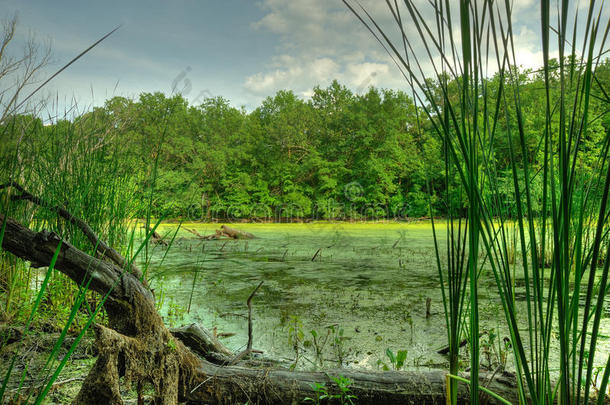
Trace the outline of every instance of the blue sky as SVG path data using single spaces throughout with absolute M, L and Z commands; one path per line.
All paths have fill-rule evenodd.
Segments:
M 52 63 L 42 75 L 50 74 L 118 24 L 122 28 L 53 81 L 43 94 L 54 98 L 60 110 L 77 99 L 81 110 L 100 103 L 114 95 L 135 97 L 142 92 L 160 91 L 170 94 L 174 83 L 191 102 L 197 103 L 207 96 L 224 96 L 236 106 L 244 106 L 249 110 L 257 106 L 265 96 L 273 95 L 278 89 L 289 89 L 306 98 L 315 85 L 326 86 L 335 78 L 355 91 L 361 91 L 370 85 L 406 89 L 405 84 L 388 57 L 339 0 L 240 0 L 206 1 L 184 0 L 162 1 L 86 1 L 0 0 L 3 19 L 17 13 L 19 21 L 15 49 L 32 34 L 41 43 L 50 43 L 52 50 Z M 539 36 L 536 26 L 539 11 L 537 0 L 519 0 L 514 3 L 515 37 L 518 63 L 528 67 L 540 66 Z M 363 0 L 369 9 L 381 22 L 391 23 L 384 2 L 379 0 Z

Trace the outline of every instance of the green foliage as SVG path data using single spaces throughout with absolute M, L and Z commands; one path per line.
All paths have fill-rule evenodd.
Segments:
M 115 97 L 107 101 L 104 106 L 71 121 L 62 121 L 45 126 L 34 117 L 17 116 L 20 127 L 28 126 L 31 139 L 38 143 L 49 133 L 56 133 L 58 142 L 66 141 L 66 135 L 82 137 L 82 129 L 94 136 L 105 133 L 95 158 L 117 163 L 122 175 L 95 178 L 125 178 L 127 190 L 148 190 L 134 206 L 139 217 L 146 217 L 149 209 L 152 216 L 180 217 L 193 220 L 258 218 L 262 219 L 321 218 L 350 218 L 371 219 L 385 217 L 392 211 L 404 215 L 426 215 L 420 192 L 425 188 L 427 164 L 437 160 L 433 150 L 438 146 L 431 136 L 415 134 L 416 110 L 408 95 L 398 91 L 371 89 L 365 94 L 357 95 L 334 81 L 327 89 L 316 88 L 312 100 L 304 101 L 289 91 L 281 91 L 265 100 L 251 113 L 230 106 L 228 101 L 220 97 L 207 99 L 200 106 L 191 106 L 179 95 L 168 97 L 160 93 L 144 93 L 136 100 Z M 43 145 L 23 154 L 29 156 L 45 150 Z M 357 194 L 346 193 L 346 187 L 357 185 Z M 75 167 L 73 173 L 93 174 L 92 170 L 85 171 Z M 75 191 L 61 185 L 62 196 Z M 40 167 L 40 171 L 62 172 L 51 168 Z M 429 151 L 432 155 L 423 157 L 424 151 Z
M 315 367 L 323 368 L 330 361 L 335 362 L 338 367 L 343 367 L 352 351 L 352 349 L 345 344 L 350 339 L 344 335 L 344 329 L 335 324 L 326 327 L 326 333 L 321 333 L 315 330 L 310 330 L 309 333 L 305 333 L 301 319 L 293 315 L 289 315 L 285 320 L 287 323 L 288 341 L 294 352 L 294 361 L 290 368 L 295 369 L 301 360 L 305 360 Z
M 316 405 L 320 405 L 323 401 L 329 397 L 325 383 L 320 383 L 314 382 L 311 386 L 314 391 L 315 398 L 306 397 L 302 400 L 306 402 L 311 402 Z
M 478 75 L 489 62 L 463 42 L 461 52 L 464 65 L 415 82 L 413 94 L 427 100 L 417 104 L 404 92 L 372 88 L 358 95 L 335 81 L 326 88 L 316 87 L 310 100 L 303 100 L 290 91 L 280 91 L 251 112 L 235 108 L 223 97 L 206 99 L 200 106 L 190 106 L 182 96 L 143 92 L 136 101 L 117 96 L 89 113 L 45 123 L 32 114 L 3 114 L 0 124 L 0 185 L 16 180 L 51 206 L 61 206 L 84 220 L 110 245 L 126 249 L 128 218 L 169 216 L 197 220 L 221 218 L 289 220 L 293 218 L 354 219 L 447 215 L 447 262 L 441 261 L 440 246 L 436 243 L 450 349 L 450 373 L 456 374 L 458 345 L 464 330 L 477 337 L 477 282 L 480 271 L 479 249 L 485 252 L 497 284 L 510 333 L 521 396 L 527 392 L 541 403 L 555 399 L 548 365 L 551 338 L 558 326 L 561 357 L 561 400 L 587 400 L 580 387 L 591 385 L 596 342 L 608 277 L 607 179 L 610 120 L 607 110 L 610 62 L 593 53 L 563 54 L 556 60 L 545 57 L 542 71 L 521 70 L 509 62 L 508 49 L 500 51 L 505 59 L 490 78 Z M 99 308 L 60 275 L 50 273 L 42 301 L 31 284 L 34 272 L 3 253 L 0 257 L 1 318 L 29 323 L 32 308 L 58 315 L 57 326 L 73 323 L 84 330 Z M 75 246 L 91 253 L 94 248 L 75 226 L 59 218 L 55 211 L 16 200 L 14 190 L 0 190 L 1 211 L 35 230 L 52 229 Z M 296 354 L 294 368 L 303 349 L 314 348 L 319 363 L 328 341 L 340 366 L 349 354 L 343 329 L 332 326 L 323 337 L 312 331 L 307 340 L 301 322 L 291 318 L 289 335 Z M 474 10 L 463 1 L 459 18 L 463 38 L 481 52 Z M 506 360 L 500 341 L 488 335 L 488 342 L 471 339 L 472 369 L 476 377 L 481 350 L 496 348 L 500 365 Z M 515 313 L 515 270 L 525 271 L 527 315 Z M 403 367 L 407 353 L 387 351 L 392 368 Z M 439 19 L 439 32 L 453 33 L 451 17 Z M 592 17 L 586 24 L 590 36 L 604 32 Z M 185 310 L 170 303 L 172 322 L 178 320 Z M 490 36 L 510 44 L 485 21 Z M 449 44 L 425 43 L 442 54 Z M 521 316 L 529 325 L 525 334 L 517 329 Z M 543 21 L 543 32 L 550 32 L 548 21 Z M 427 24 L 415 16 L 414 25 Z M 489 13 L 481 13 L 482 18 L 495 18 Z
M 463 217 L 468 206 L 467 194 L 454 192 L 460 180 L 458 172 L 454 171 L 449 182 L 444 180 L 447 144 L 438 135 L 423 107 L 417 107 L 405 92 L 370 88 L 365 94 L 355 94 L 335 81 L 326 88 L 315 87 L 311 100 L 305 101 L 289 91 L 279 91 L 250 113 L 233 107 L 222 97 L 211 98 L 194 107 L 179 95 L 169 97 L 159 93 L 144 93 L 136 100 L 115 97 L 107 101 L 104 106 L 82 116 L 45 126 L 35 116 L 17 116 L 11 125 L 26 131 L 37 146 L 27 143 L 21 146 L 21 156 L 70 154 L 63 145 L 87 146 L 93 162 L 116 162 L 112 165 L 86 167 L 87 159 L 69 160 L 66 169 L 82 178 L 76 184 L 92 183 L 88 198 L 78 204 L 102 216 L 112 213 L 97 210 L 104 207 L 93 191 L 103 186 L 104 179 L 124 179 L 124 184 L 115 184 L 126 190 L 148 190 L 130 206 L 141 217 L 180 217 L 188 220 L 239 219 L 289 220 L 294 218 L 335 219 L 367 219 L 421 217 L 431 215 L 445 215 L 451 210 Z M 544 163 L 543 143 L 544 111 L 538 107 L 543 101 L 544 76 L 538 73 L 514 70 L 518 78 L 522 114 L 528 118 L 523 121 L 523 148 L 518 131 L 504 129 L 503 123 L 517 112 L 511 103 L 499 105 L 497 116 L 479 114 L 497 129 L 488 142 L 488 161 L 494 163 L 493 179 L 505 204 L 505 215 L 511 219 L 517 216 L 516 196 L 513 189 L 512 164 L 516 164 L 519 187 L 526 187 L 522 164 L 529 163 L 529 173 L 541 173 Z M 592 178 L 610 123 L 604 116 L 603 89 L 592 86 L 599 97 L 590 99 L 589 114 L 603 118 L 591 121 L 581 141 L 576 174 L 583 182 Z M 515 88 L 498 74 L 480 81 L 491 99 Z M 426 82 L 441 101 L 444 87 L 453 101 L 459 89 L 457 81 L 443 77 Z M 542 175 L 528 177 L 533 213 L 540 213 L 542 198 Z M 68 195 L 85 192 L 58 181 L 56 190 L 50 190 L 60 202 Z M 609 65 L 606 61 L 595 68 L 601 84 L 607 83 Z M 40 174 L 66 172 L 34 161 Z M 94 137 L 88 142 L 75 142 L 84 135 Z M 14 144 L 7 142 L 7 152 L 15 153 Z M 591 198 L 602 192 L 599 188 L 591 191 Z
M 324 336 L 319 335 L 317 331 L 313 330 L 310 331 L 311 336 L 311 340 L 304 340 L 304 348 L 313 348 L 314 350 L 315 361 L 319 364 L 320 367 L 323 367 L 324 363 L 324 350 L 331 334 L 332 330 L 331 328 L 327 328 L 327 332 Z
M 305 335 L 303 331 L 303 327 L 302 322 L 297 316 L 290 315 L 288 334 L 289 344 L 292 346 L 295 353 L 295 359 L 293 364 L 291 365 L 291 369 L 295 369 L 297 365 L 300 358 L 301 353 L 304 339 Z
M 349 378 L 342 376 L 335 377 L 329 376 L 332 381 L 336 384 L 338 392 L 336 393 L 329 393 L 329 390 L 325 383 L 318 383 L 316 382 L 310 385 L 314 391 L 315 397 L 307 397 L 302 400 L 305 402 L 311 402 L 317 405 L 321 404 L 324 402 L 331 402 L 336 399 L 342 405 L 354 405 L 354 401 L 358 397 L 350 393 L 350 387 L 353 383 Z
M 330 377 L 337 386 L 339 390 L 339 393 L 331 395 L 329 395 L 329 399 L 338 399 L 341 405 L 354 405 L 353 399 L 354 401 L 358 397 L 350 393 L 350 387 L 353 383 L 349 378 L 342 376 L 336 377 Z
M 386 350 L 386 355 L 389 361 L 389 365 L 384 362 L 380 358 L 377 362 L 377 365 L 382 367 L 383 371 L 387 371 L 391 369 L 397 371 L 403 368 L 405 364 L 408 352 L 407 350 L 399 350 L 395 355 L 388 347 Z
M 345 343 L 349 338 L 344 335 L 344 329 L 339 327 L 335 325 L 329 327 L 331 334 L 331 345 L 334 351 L 334 352 L 338 367 L 342 367 L 345 363 L 347 358 L 351 351 L 346 345 Z
M 481 344 L 482 357 L 485 362 L 485 367 L 491 370 L 495 370 L 497 369 L 504 370 L 506 367 L 508 356 L 512 350 L 512 347 L 508 338 L 500 339 L 494 328 L 493 328 L 484 334 Z

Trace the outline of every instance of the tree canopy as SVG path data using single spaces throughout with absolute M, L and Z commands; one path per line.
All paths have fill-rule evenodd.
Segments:
M 150 192 L 141 195 L 152 196 L 152 206 L 143 200 L 138 215 L 145 216 L 144 207 L 152 207 L 152 215 L 193 220 L 232 219 L 286 220 L 291 219 L 369 219 L 429 216 L 429 202 L 434 216 L 446 213 L 448 205 L 447 197 L 444 177 L 443 144 L 422 111 L 404 91 L 370 88 L 364 94 L 356 94 L 335 80 L 327 88 L 316 87 L 307 101 L 287 89 L 267 98 L 251 112 L 233 106 L 224 97 L 207 98 L 199 105 L 191 105 L 180 95 L 167 96 L 161 93 L 142 93 L 136 101 L 119 96 L 108 100 L 104 105 L 69 122 L 61 121 L 44 127 L 36 117 L 20 116 L 18 120 L 38 123 L 27 127 L 36 134 L 32 139 L 43 139 L 63 133 L 58 127 L 72 125 L 84 133 L 102 137 L 105 148 L 121 155 L 120 161 L 136 187 Z M 539 169 L 544 112 L 540 107 L 545 96 L 542 74 L 530 71 L 516 71 L 521 88 L 521 105 L 526 114 L 526 149 L 517 148 L 516 130 L 512 133 L 499 129 L 496 138 L 489 140 L 491 152 L 500 169 L 497 174 L 498 184 L 506 184 L 506 201 L 514 201 L 511 191 L 512 177 L 508 175 L 511 146 L 517 160 L 527 159 L 533 169 Z M 580 145 L 582 165 L 577 169 L 584 179 L 591 171 L 606 134 L 610 129 L 610 119 L 607 113 L 610 64 L 607 60 L 596 69 L 590 125 Z M 498 91 L 498 77 L 487 79 L 489 92 Z M 500 110 L 497 117 L 499 123 L 514 112 Z M 534 175 L 532 187 L 536 190 Z

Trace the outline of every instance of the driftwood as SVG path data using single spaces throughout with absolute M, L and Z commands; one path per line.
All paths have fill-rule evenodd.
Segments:
M 439 370 L 384 372 L 373 372 L 338 369 L 315 373 L 309 372 L 287 371 L 288 365 L 277 360 L 256 358 L 241 361 L 237 367 L 226 366 L 235 359 L 235 355 L 214 337 L 213 333 L 195 324 L 171 330 L 174 335 L 183 341 L 186 346 L 203 356 L 211 363 L 203 366 L 207 373 L 217 379 L 227 381 L 238 376 L 251 378 L 264 372 L 267 380 L 273 379 L 275 385 L 286 391 L 277 394 L 278 399 L 269 401 L 269 398 L 255 403 L 266 403 L 278 404 L 296 402 L 308 396 L 315 397 L 315 393 L 311 387 L 313 383 L 324 383 L 331 388 L 334 383 L 332 377 L 346 377 L 359 384 L 353 386 L 351 392 L 358 396 L 357 404 L 395 403 L 428 404 L 441 403 L 445 401 L 442 390 L 446 389 L 446 372 Z M 505 372 L 493 373 L 481 370 L 481 383 L 494 392 L 502 392 L 504 397 L 517 404 L 518 400 L 516 393 L 516 382 L 514 375 Z M 469 394 L 468 387 L 465 385 L 460 388 L 459 395 L 460 403 L 467 403 Z M 395 394 L 396 400 L 391 402 L 392 393 L 379 394 L 380 390 L 392 392 L 397 388 L 403 388 L 404 392 Z M 231 399 L 246 402 L 243 398 L 232 395 L 225 400 L 213 401 L 213 403 L 230 403 Z M 252 399 L 266 394 L 255 390 L 246 394 Z M 245 389 L 248 381 L 236 381 L 231 383 Z M 201 387 L 195 386 L 191 395 L 197 398 L 197 392 Z M 470 377 L 466 372 L 463 377 Z
M 188 347 L 200 355 L 205 357 L 208 353 L 219 353 L 228 356 L 233 356 L 232 352 L 218 340 L 215 334 L 205 328 L 194 323 L 180 328 L 174 328 L 170 329 L 171 333 L 178 338 Z
M 184 228 L 185 229 L 189 232 L 196 236 L 198 239 L 203 240 L 213 240 L 222 239 L 226 239 L 230 238 L 228 236 L 223 234 L 220 230 L 216 230 L 214 234 L 206 235 L 201 235 L 196 229 L 192 229 Z
M 234 239 L 250 239 L 254 238 L 254 235 L 248 232 L 243 231 L 235 229 L 225 225 L 221 225 L 221 230 L 222 234 Z
M 196 236 L 197 238 L 201 239 L 205 239 L 206 237 L 202 235 L 195 229 L 191 229 L 184 227 L 182 228 Z
M 155 307 L 152 294 L 136 275 L 126 271 L 116 264 L 86 254 L 50 231 L 34 232 L 0 213 L 0 224 L 6 224 L 2 248 L 23 259 L 48 266 L 55 251 L 61 246 L 55 267 L 80 285 L 84 280 L 90 280 L 90 289 L 108 297 L 104 305 L 108 316 L 109 326 L 95 325 L 96 343 L 99 354 L 97 361 L 84 381 L 75 404 L 103 403 L 123 404 L 120 387 L 130 383 L 139 388 L 152 384 L 155 404 L 200 403 L 234 404 L 238 403 L 261 404 L 281 404 L 300 403 L 306 397 L 316 397 L 312 387 L 313 382 L 325 383 L 331 393 L 339 389 L 330 377 L 344 376 L 353 381 L 349 391 L 358 397 L 358 404 L 440 404 L 445 402 L 445 372 L 441 370 L 398 372 L 372 372 L 345 370 L 333 370 L 325 372 L 297 372 L 263 366 L 257 368 L 245 367 L 241 364 L 230 366 L 215 364 L 196 355 L 167 329 Z M 515 387 L 496 377 L 488 384 L 482 372 L 480 384 L 486 384 L 494 391 L 510 399 L 515 399 Z M 464 403 L 468 397 L 468 387 L 461 383 L 458 398 Z M 223 350 L 215 344 L 202 350 Z
M 223 225 L 222 225 L 219 230 L 216 230 L 214 234 L 206 235 L 201 235 L 197 230 L 184 228 L 189 232 L 196 236 L 198 238 L 202 240 L 207 240 L 230 239 L 252 239 L 256 237 L 253 234 Z
M 214 333 L 199 325 L 195 324 L 191 325 L 170 329 L 171 333 L 190 349 L 211 363 L 223 366 L 228 365 L 233 362 L 242 367 L 246 367 L 261 368 L 265 367 L 269 368 L 273 367 L 278 368 L 289 368 L 292 362 L 268 358 L 256 355 L 261 352 L 252 349 L 252 353 L 257 357 L 240 358 L 236 361 L 236 355 L 220 342 L 217 338 Z

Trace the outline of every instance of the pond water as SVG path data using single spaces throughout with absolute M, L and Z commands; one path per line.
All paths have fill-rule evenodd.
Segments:
M 253 347 L 273 357 L 294 361 L 298 351 L 297 368 L 311 368 L 317 365 L 380 368 L 382 362 L 390 365 L 385 350 L 407 350 L 407 367 L 447 367 L 447 358 L 436 352 L 446 345 L 447 338 L 430 222 L 415 223 L 379 223 L 239 224 L 231 226 L 254 234 L 257 239 L 200 241 L 183 228 L 194 229 L 202 235 L 212 234 L 221 224 L 183 224 L 170 250 L 155 246 L 151 254 L 150 275 L 161 312 L 169 325 L 176 326 L 196 322 L 219 333 L 235 333 L 221 341 L 236 352 L 247 344 L 247 299 L 260 281 L 264 282 L 253 299 Z M 493 331 L 497 344 L 488 351 L 497 357 L 502 337 L 509 335 L 503 328 L 504 317 L 492 278 L 483 274 L 480 287 L 481 331 Z M 159 228 L 162 235 L 174 233 L 178 225 L 164 224 Z M 430 316 L 426 318 L 426 302 L 430 299 Z M 608 350 L 608 339 L 602 341 L 601 350 Z M 604 329 L 609 326 L 606 317 Z M 481 338 L 489 340 L 490 334 Z

